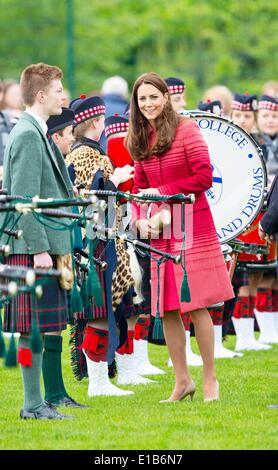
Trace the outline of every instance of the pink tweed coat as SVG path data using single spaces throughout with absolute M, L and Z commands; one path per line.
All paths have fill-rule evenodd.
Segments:
M 185 118 L 182 123 L 178 126 L 174 140 L 169 150 L 159 155 L 152 154 L 150 158 L 143 161 L 135 162 L 134 193 L 140 192 L 141 189 L 158 188 L 161 195 L 185 194 L 194 193 L 196 197 L 195 205 L 186 205 L 185 213 L 186 233 L 186 267 L 191 297 L 191 303 L 180 302 L 180 293 L 183 275 L 181 265 L 176 265 L 170 261 L 161 265 L 160 274 L 160 315 L 163 316 L 164 311 L 180 309 L 188 312 L 200 309 L 231 298 L 234 296 L 209 206 L 204 192 L 212 186 L 212 170 L 207 146 L 195 121 Z M 161 250 L 177 256 L 182 248 L 181 204 L 171 203 L 172 224 L 170 230 L 164 233 L 157 239 L 151 240 L 151 245 Z M 157 301 L 157 264 L 152 260 L 151 265 L 152 313 L 155 316 Z M 133 220 L 147 217 L 145 212 L 139 204 L 133 204 Z M 150 127 L 149 140 L 151 146 L 156 138 L 155 130 Z

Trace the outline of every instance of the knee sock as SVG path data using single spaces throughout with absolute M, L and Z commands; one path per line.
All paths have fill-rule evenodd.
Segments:
M 38 411 L 45 406 L 41 393 L 40 380 L 42 365 L 42 353 L 31 353 L 31 345 L 31 341 L 29 337 L 19 337 L 19 351 L 21 350 L 19 356 L 19 363 L 21 364 L 21 368 L 23 380 L 24 390 L 24 405 L 23 407 L 25 411 Z M 31 363 L 29 360 L 28 363 L 32 365 L 27 367 L 26 362 L 21 361 L 20 357 L 25 356 L 31 357 Z M 25 353 L 22 350 L 26 350 Z M 30 353 L 27 353 L 28 350 Z
M 249 318 L 254 318 L 254 310 L 255 306 L 256 298 L 255 296 L 249 296 Z
M 63 393 L 64 398 L 65 397 L 69 397 L 69 396 L 65 388 L 64 381 L 63 382 L 62 364 L 62 351 L 61 351 L 60 355 L 60 359 L 58 363 L 59 369 L 59 376 L 60 388 Z M 63 337 L 61 336 L 60 335 L 61 341 L 61 350 L 64 350 L 62 345 L 63 341 Z
M 124 345 L 117 349 L 117 353 L 122 355 L 125 354 L 133 354 L 134 350 L 134 342 L 133 344 L 134 338 L 134 331 L 130 330 L 128 332 L 128 337 Z
M 108 331 L 88 326 L 85 330 L 84 335 L 84 339 L 81 347 L 85 350 L 86 354 L 92 361 L 97 362 L 101 362 L 99 361 L 105 362 L 107 361 L 108 343 Z
M 260 312 L 271 312 L 272 310 L 272 289 L 270 288 L 258 288 L 255 305 L 256 309 Z
M 243 297 L 238 297 L 236 303 L 234 310 L 233 316 L 236 318 L 240 319 L 241 318 L 249 318 L 249 297 L 245 296 L 244 297 L 242 296 Z
M 274 312 L 278 312 L 278 290 L 274 289 L 276 290 L 272 290 L 272 311 Z
M 62 374 L 61 358 L 62 348 L 62 337 L 58 335 L 45 335 L 44 342 L 43 362 L 42 366 L 43 376 L 45 391 L 45 400 L 51 403 L 56 403 L 63 398 L 68 395 L 65 389 Z
M 144 318 L 143 317 L 139 317 L 137 320 L 135 327 L 134 334 L 134 338 L 137 340 L 148 340 L 148 336 L 150 324 L 150 318 L 149 316 Z
M 223 322 L 224 305 L 221 307 L 216 308 L 212 309 L 209 309 L 209 312 L 211 316 L 212 321 L 214 326 L 222 326 Z

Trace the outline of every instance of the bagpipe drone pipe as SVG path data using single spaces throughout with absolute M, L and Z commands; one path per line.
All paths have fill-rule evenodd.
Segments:
M 175 201 L 183 204 L 187 203 L 192 204 L 194 200 L 194 195 L 185 196 L 180 194 L 168 196 L 144 195 L 144 197 L 120 191 L 115 192 L 95 190 L 76 198 L 59 200 L 55 199 L 42 199 L 38 197 L 30 198 L 19 196 L 12 196 L 2 193 L 0 199 L 0 212 L 4 213 L 4 221 L 2 217 L 1 233 L 5 238 L 5 242 L 1 247 L 1 254 L 8 256 L 11 239 L 17 240 L 24 236 L 17 223 L 21 217 L 31 213 L 41 223 L 50 227 L 54 230 L 69 230 L 73 239 L 73 232 L 76 227 L 87 229 L 98 237 L 108 239 L 112 238 L 124 240 L 126 244 L 140 249 L 149 255 L 153 253 L 159 256 L 159 263 L 171 260 L 175 263 L 182 263 L 182 257 L 169 254 L 155 248 L 148 244 L 129 237 L 127 234 L 121 233 L 99 224 L 99 212 L 104 211 L 109 203 L 107 198 L 112 197 L 118 199 L 125 198 L 131 201 L 136 200 L 137 203 L 146 203 L 158 201 Z M 101 270 L 105 270 L 107 266 L 105 261 L 94 256 L 91 242 L 84 248 L 75 249 L 72 241 L 71 265 L 73 276 L 71 288 L 71 314 L 82 309 L 91 297 L 97 298 L 101 297 L 98 275 L 96 271 L 96 266 Z M 21 266 L 11 268 L 4 263 L 0 277 L 4 280 L 1 285 L 2 305 L 23 292 L 29 293 L 33 296 L 39 296 L 44 283 L 49 279 L 56 276 L 67 281 L 70 269 L 53 269 L 48 271 L 35 269 L 25 269 Z M 33 328 L 34 337 L 39 336 L 38 326 Z M 16 216 L 16 220 L 9 217 L 11 213 Z M 72 213 L 74 207 L 79 210 Z M 79 278 L 75 275 L 78 270 Z M 39 348 L 38 344 L 34 348 Z

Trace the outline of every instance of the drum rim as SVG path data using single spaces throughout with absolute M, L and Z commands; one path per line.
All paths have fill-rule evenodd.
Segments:
M 262 209 L 264 204 L 267 197 L 265 194 L 267 189 L 267 177 L 266 164 L 263 158 L 263 153 L 261 147 L 257 143 L 254 138 L 243 129 L 232 121 L 232 119 L 223 116 L 219 116 L 213 113 L 196 110 L 185 110 L 184 114 L 181 115 L 186 115 L 193 118 L 204 117 L 208 118 L 209 117 L 217 118 L 218 119 L 231 124 L 240 130 L 247 138 L 247 139 L 251 140 L 256 149 L 262 164 L 263 170 L 263 179 L 264 177 L 263 186 L 263 194 L 262 199 L 256 212 L 251 217 L 247 224 L 236 236 L 232 236 L 222 241 L 219 240 L 220 244 L 228 243 L 240 235 L 249 228 L 256 218 Z

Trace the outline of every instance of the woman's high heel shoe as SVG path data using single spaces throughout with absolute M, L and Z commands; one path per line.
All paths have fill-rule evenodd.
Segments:
M 219 384 L 217 380 L 216 383 L 216 394 L 214 396 L 210 397 L 204 398 L 204 402 L 217 401 L 220 399 L 219 394 Z
M 171 398 L 171 397 L 165 400 L 160 400 L 160 402 L 158 403 L 175 402 L 180 401 L 187 397 L 188 396 L 190 396 L 191 401 L 192 401 L 196 390 L 195 383 L 192 381 L 190 385 L 186 387 L 186 388 L 179 398 L 175 399 Z

